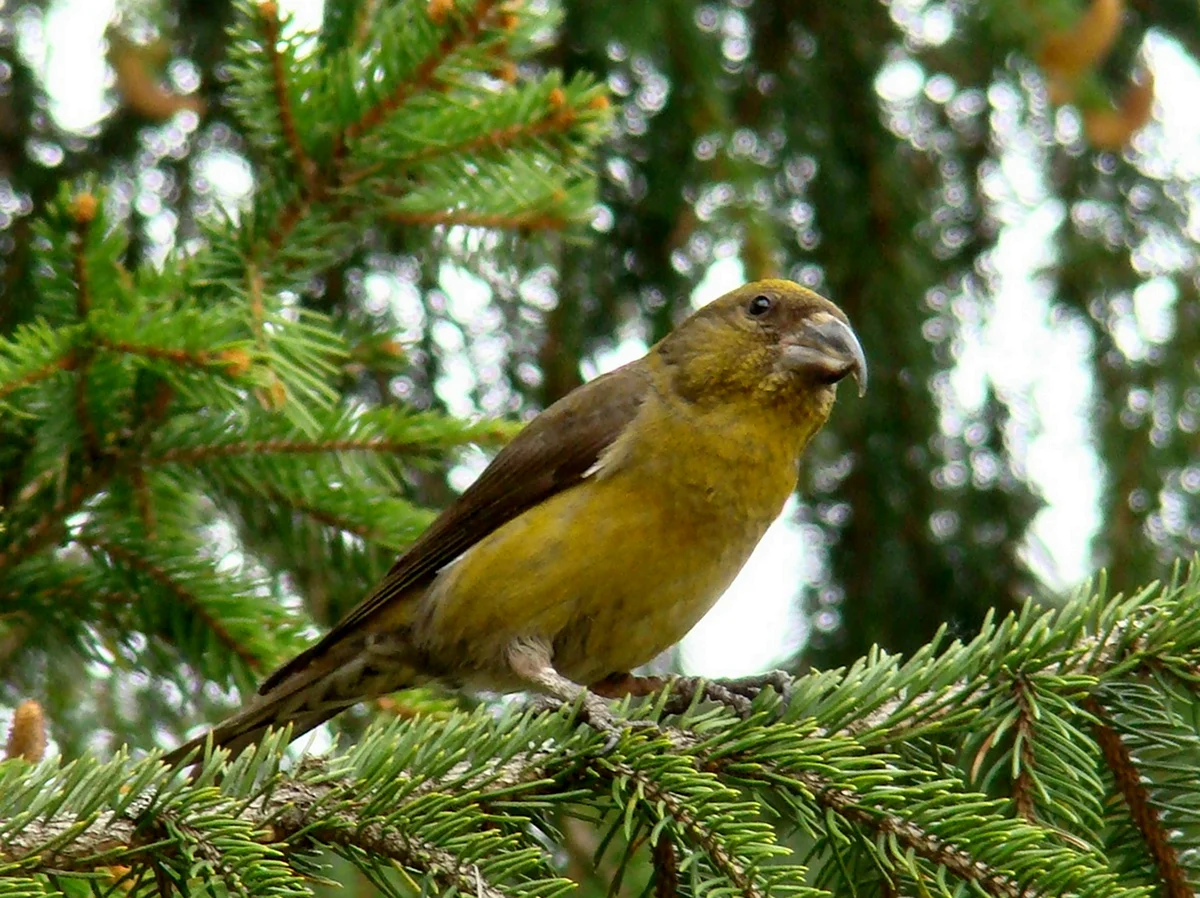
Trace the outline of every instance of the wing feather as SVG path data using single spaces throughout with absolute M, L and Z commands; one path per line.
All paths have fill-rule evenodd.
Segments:
M 636 362 L 602 376 L 577 389 L 542 412 L 496 456 L 480 477 L 431 524 L 367 597 L 352 609 L 318 642 L 273 672 L 258 688 L 263 695 L 302 670 L 395 599 L 432 580 L 442 568 L 504 524 L 553 495 L 579 483 L 596 464 L 601 455 L 634 418 L 649 385 L 645 366 Z

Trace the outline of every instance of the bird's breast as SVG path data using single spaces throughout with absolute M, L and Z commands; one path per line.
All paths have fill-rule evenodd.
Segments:
M 796 451 L 785 435 L 742 428 L 732 431 L 691 426 L 685 417 L 660 415 L 623 436 L 589 478 L 516 517 L 474 547 L 441 575 L 422 602 L 420 636 L 431 652 L 452 665 L 475 667 L 454 672 L 462 680 L 491 688 L 520 688 L 520 683 L 504 683 L 503 647 L 514 638 L 543 638 L 553 646 L 556 668 L 574 681 L 586 684 L 645 663 L 685 635 L 728 587 L 796 485 Z

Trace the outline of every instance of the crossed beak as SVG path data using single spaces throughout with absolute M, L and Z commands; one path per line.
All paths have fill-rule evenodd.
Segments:
M 860 397 L 866 392 L 868 378 L 866 360 L 859 340 L 848 324 L 831 314 L 819 313 L 802 323 L 797 331 L 782 338 L 784 364 L 795 370 L 808 372 L 818 381 L 829 384 L 836 383 L 851 374 L 856 381 Z

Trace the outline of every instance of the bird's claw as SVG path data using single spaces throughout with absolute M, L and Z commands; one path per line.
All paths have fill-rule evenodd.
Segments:
M 589 691 L 583 694 L 578 701 L 577 720 L 608 736 L 600 751 L 601 755 L 607 755 L 616 748 L 625 732 L 635 729 L 659 728 L 657 722 L 646 720 L 617 719 L 608 700 Z M 533 698 L 533 707 L 540 711 L 557 711 L 576 704 L 553 696 L 538 695 Z
M 724 685 L 751 699 L 755 698 L 768 686 L 772 687 L 781 700 L 782 706 L 786 709 L 790 704 L 793 695 L 795 679 L 784 670 L 773 670 L 762 674 L 730 680 L 721 681 Z
M 743 719 L 748 718 L 752 711 L 752 701 L 769 685 L 780 695 L 784 709 L 790 703 L 793 679 L 785 672 L 777 670 L 765 674 L 742 678 L 721 680 L 706 680 L 696 677 L 679 677 L 672 680 L 672 700 L 668 705 L 668 710 L 673 713 L 681 713 L 699 697 L 726 706 Z

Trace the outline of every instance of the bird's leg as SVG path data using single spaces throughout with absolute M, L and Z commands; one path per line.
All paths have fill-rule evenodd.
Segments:
M 553 667 L 550 650 L 541 640 L 517 640 L 508 647 L 506 657 L 510 667 L 517 675 L 539 691 L 544 697 L 565 704 L 579 703 L 579 718 L 591 726 L 609 736 L 603 751 L 609 752 L 617 745 L 624 728 L 656 725 L 649 721 L 618 721 L 612 711 L 610 704 L 604 697 L 566 678 Z
M 625 695 L 646 696 L 669 687 L 672 694 L 665 708 L 668 713 L 681 713 L 688 708 L 697 696 L 725 705 L 742 717 L 749 716 L 753 699 L 769 684 L 782 696 L 785 706 L 791 698 L 792 678 L 784 671 L 773 671 L 763 675 L 727 680 L 706 680 L 696 677 L 677 676 L 669 677 L 639 677 L 628 673 L 614 674 L 590 686 L 591 691 L 607 697 L 616 697 Z

